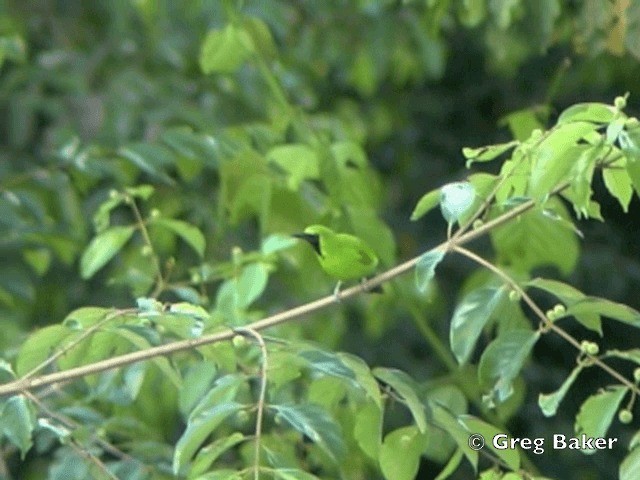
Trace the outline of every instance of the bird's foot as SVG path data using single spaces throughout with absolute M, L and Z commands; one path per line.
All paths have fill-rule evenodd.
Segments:
M 365 292 L 372 293 L 383 293 L 383 290 L 381 285 L 370 286 L 366 285 L 367 279 L 366 277 L 363 277 L 360 282 L 362 287 Z
M 340 294 L 340 289 L 342 282 L 343 281 L 338 281 L 334 289 L 333 294 L 337 302 L 342 302 L 342 300 Z

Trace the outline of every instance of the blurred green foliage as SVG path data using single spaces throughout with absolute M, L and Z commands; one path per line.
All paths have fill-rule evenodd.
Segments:
M 372 246 L 385 269 L 444 240 L 447 227 L 434 211 L 440 197 L 434 194 L 413 210 L 424 193 L 466 178 L 465 158 L 481 171 L 466 179 L 482 199 L 494 187 L 491 175 L 516 170 L 515 155 L 498 169 L 490 162 L 516 145 L 460 150 L 514 140 L 525 143 L 535 130 L 568 123 L 546 138 L 547 152 L 566 152 L 567 162 L 553 162 L 535 178 L 516 174 L 497 199 L 508 210 L 521 194 L 541 200 L 560 177 L 580 178 L 569 195 L 496 230 L 478 249 L 522 280 L 539 272 L 567 279 L 580 290 L 634 305 L 639 282 L 636 185 L 611 168 L 600 178 L 591 163 L 572 164 L 586 134 L 606 124 L 606 136 L 631 157 L 638 139 L 617 120 L 614 107 L 576 105 L 558 116 L 572 102 L 607 101 L 629 91 L 629 113 L 633 115 L 640 75 L 640 3 L 627 0 L 348 0 L 315 2 L 203 0 L 0 1 L 0 329 L 0 350 L 20 377 L 67 345 L 71 350 L 48 369 L 62 369 L 232 326 L 237 326 L 331 292 L 332 285 L 308 251 L 293 244 L 289 236 L 316 222 L 355 234 Z M 528 320 L 507 305 L 509 293 L 464 262 L 446 259 L 434 270 L 443 257 L 424 258 L 417 271 L 422 289 L 417 291 L 409 274 L 384 287 L 386 292 L 314 314 L 314 320 L 277 327 L 267 333 L 280 339 L 269 356 L 270 424 L 262 443 L 274 478 L 310 478 L 286 470 L 302 463 L 321 478 L 435 478 L 467 435 L 455 415 L 488 413 L 479 399 L 494 378 L 474 371 L 490 372 L 498 357 L 458 369 L 446 341 L 450 317 L 464 323 L 470 304 L 488 303 L 520 328 Z M 247 372 L 255 373 L 261 357 L 252 345 L 215 344 L 187 353 L 85 378 L 46 401 L 73 423 L 49 417 L 18 395 L 3 405 L 3 421 L 11 424 L 0 470 L 10 478 L 105 478 L 105 470 L 82 455 L 88 452 L 105 461 L 116 478 L 233 478 L 236 467 L 250 465 L 254 389 Z M 582 382 L 571 409 L 549 421 L 541 416 L 536 394 L 557 389 L 573 367 L 575 352 L 545 337 L 522 380 L 518 367 L 505 390 L 491 391 L 502 403 L 491 415 L 522 437 L 573 431 L 573 418 L 600 378 L 595 374 Z M 597 461 L 578 453 L 549 454 L 533 459 L 540 471 L 556 478 L 611 478 L 626 452 L 599 453 Z M 584 312 L 575 312 L 582 326 L 632 347 L 638 333 L 615 330 Z M 425 399 L 448 408 L 428 412 L 451 436 L 438 441 L 420 417 Z M 468 334 L 451 341 L 454 358 L 465 364 L 475 351 Z M 603 218 L 608 222 L 580 221 L 585 240 L 577 238 L 570 223 L 570 203 L 579 218 Z M 511 343 L 493 343 L 481 326 L 470 334 L 495 353 Z M 402 404 L 383 409 L 378 383 Z M 455 224 L 467 210 L 444 204 L 448 222 Z M 69 346 L 97 323 L 100 331 L 77 348 Z M 216 425 L 223 425 L 224 435 L 199 449 Z M 473 470 L 465 463 L 452 478 L 471 478 Z M 112 442 L 131 457 L 120 457 L 98 440 Z M 618 165 L 637 181 L 639 173 L 630 162 Z M 530 339 L 535 332 L 515 329 L 518 342 Z M 231 470 L 202 477 L 215 464 Z M 3 382 L 13 376 L 8 364 L 0 366 Z M 471 310 L 485 322 L 496 312 Z M 604 316 L 623 316 L 608 304 Z M 622 427 L 613 432 L 627 439 L 631 432 Z M 385 437 L 378 440 L 384 409 Z M 557 295 L 557 288 L 538 290 Z

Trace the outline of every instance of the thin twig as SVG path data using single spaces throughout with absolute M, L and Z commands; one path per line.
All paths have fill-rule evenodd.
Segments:
M 608 373 L 613 377 L 632 391 L 637 393 L 639 387 L 605 363 L 599 358 L 584 352 L 579 342 L 557 324 L 551 321 L 518 283 L 502 270 L 476 254 L 460 246 L 454 246 L 452 249 L 491 271 L 503 280 L 514 290 L 520 295 L 523 300 L 540 320 L 544 326 L 544 329 L 552 331 L 564 339 L 587 357 L 590 361 Z
M 95 363 L 31 378 L 23 378 L 0 385 L 0 395 L 14 394 L 19 392 L 70 380 L 124 366 L 137 362 L 196 348 L 202 346 L 232 339 L 236 332 L 229 328 L 194 339 L 181 340 L 154 347 L 109 358 Z M 330 305 L 338 303 L 334 295 L 331 294 L 322 298 L 270 316 L 249 324 L 245 328 L 260 331 L 298 318 L 322 309 Z M 378 275 L 358 285 L 342 290 L 340 296 L 342 301 L 368 291 L 414 268 L 423 253 Z M 535 206 L 535 200 L 530 200 L 517 206 L 483 225 L 460 236 L 454 245 L 462 245 L 481 236 L 527 211 Z M 450 241 L 446 241 L 430 250 L 449 251 L 453 245 Z M 554 189 L 553 193 L 558 193 L 569 185 L 565 184 Z
M 256 330 L 249 328 L 236 328 L 235 331 L 240 334 L 249 335 L 253 337 L 257 342 L 260 348 L 262 359 L 260 373 L 260 388 L 257 406 L 256 420 L 254 440 L 254 480 L 259 480 L 261 439 L 264 410 L 266 395 L 267 380 L 268 358 L 266 345 L 263 337 Z
M 146 227 L 146 224 L 138 208 L 134 198 L 132 196 L 128 196 L 128 201 L 127 203 L 131 208 L 136 220 L 136 222 L 143 237 L 146 246 L 150 249 L 150 253 L 156 272 L 157 277 L 156 284 L 152 297 L 155 298 L 163 291 L 165 282 L 162 272 L 160 261 L 153 247 L 150 236 Z
M 44 361 L 25 374 L 22 378 L 29 378 L 50 365 L 77 345 L 90 336 L 110 321 L 121 315 L 124 315 L 128 313 L 134 313 L 135 309 L 129 309 L 125 310 L 119 310 L 106 314 L 104 318 L 86 330 L 72 342 L 67 345 L 62 349 L 58 350 Z
M 52 410 L 47 407 L 42 400 L 30 392 L 27 391 L 23 394 L 28 398 L 46 415 L 51 418 L 56 420 L 69 429 L 76 429 L 81 428 L 79 424 L 70 418 Z M 95 434 L 91 434 L 91 440 L 93 441 L 111 455 L 122 460 L 129 461 L 135 459 L 116 447 L 112 444 L 99 437 Z

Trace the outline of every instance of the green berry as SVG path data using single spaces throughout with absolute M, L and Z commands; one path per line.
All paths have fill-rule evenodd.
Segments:
M 630 424 L 633 419 L 633 414 L 630 410 L 626 409 L 623 409 L 619 411 L 618 416 L 619 421 L 624 424 Z
M 640 367 L 638 368 L 636 368 L 633 373 L 634 379 L 636 382 L 640 382 Z
M 242 335 L 235 335 L 232 340 L 232 343 L 234 347 L 238 348 L 245 345 L 246 343 L 246 338 Z
M 509 293 L 509 300 L 514 303 L 520 301 L 521 297 L 520 292 L 519 292 L 515 290 L 511 290 Z
M 594 356 L 598 354 L 600 350 L 599 349 L 599 345 L 593 342 L 588 341 L 584 339 L 581 343 L 581 351 L 589 355 Z
M 565 314 L 566 313 L 566 309 L 564 305 L 560 304 L 558 304 L 554 306 L 553 311 L 556 317 L 556 318 L 561 316 Z

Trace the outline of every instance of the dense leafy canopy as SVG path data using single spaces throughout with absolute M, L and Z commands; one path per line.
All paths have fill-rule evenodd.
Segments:
M 386 479 L 529 479 L 638 478 L 640 456 L 633 416 L 640 378 L 638 287 L 637 209 L 640 192 L 640 122 L 633 113 L 640 90 L 640 3 L 627 0 L 446 0 L 289 2 L 270 0 L 0 2 L 0 344 L 0 477 L 27 479 Z M 382 284 L 383 294 L 365 294 L 365 287 L 347 289 L 340 304 L 329 295 L 333 285 L 312 253 L 291 236 L 314 223 L 355 235 L 372 248 L 381 264 L 371 286 Z M 615 450 L 552 450 L 555 435 L 620 438 Z M 502 432 L 510 437 L 546 439 L 544 455 L 525 448 L 499 449 L 491 439 Z M 483 435 L 487 448 L 474 450 L 476 435 Z

